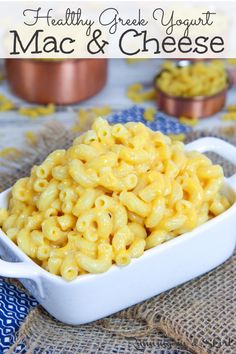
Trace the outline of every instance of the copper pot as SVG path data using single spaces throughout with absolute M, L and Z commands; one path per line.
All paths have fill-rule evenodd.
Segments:
M 42 104 L 54 103 L 63 105 L 77 103 L 86 99 L 98 93 L 105 85 L 107 77 L 107 59 L 81 59 L 51 60 L 19 59 L 6 59 L 6 70 L 10 86 L 13 92 L 20 97 L 30 102 Z

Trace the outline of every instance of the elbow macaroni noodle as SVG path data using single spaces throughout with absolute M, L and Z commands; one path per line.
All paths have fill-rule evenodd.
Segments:
M 222 62 L 218 60 L 214 60 L 208 63 L 198 62 L 192 64 L 188 66 L 181 67 L 175 66 L 174 63 L 169 61 L 164 63 L 163 70 L 157 79 L 157 84 L 160 89 L 167 94 L 175 96 L 185 97 L 204 96 L 208 96 L 216 94 L 221 91 L 227 88 L 228 83 L 228 79 L 226 71 Z
M 230 205 L 227 199 L 219 193 L 223 182 L 223 172 L 221 167 L 213 164 L 205 155 L 197 152 L 185 152 L 183 143 L 171 139 L 159 132 L 154 132 L 140 123 L 117 124 L 110 127 L 107 121 L 100 118 L 93 123 L 93 129 L 78 137 L 67 151 L 58 150 L 49 155 L 41 165 L 32 168 L 31 176 L 20 180 L 14 185 L 7 210 L 0 208 L 0 225 L 7 236 L 38 264 L 53 274 L 61 276 L 69 282 L 81 274 L 106 272 L 114 263 L 120 266 L 129 264 L 133 258 L 140 257 L 146 250 L 191 230 L 227 209 Z

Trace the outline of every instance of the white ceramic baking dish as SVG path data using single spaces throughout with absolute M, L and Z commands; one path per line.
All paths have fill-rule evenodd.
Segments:
M 183 283 L 210 270 L 224 262 L 234 252 L 236 237 L 236 202 L 227 211 L 197 228 L 193 231 L 180 236 L 145 252 L 141 258 L 132 261 L 130 265 L 122 268 L 115 266 L 105 273 L 97 275 L 82 275 L 72 282 L 68 283 L 58 276 L 52 275 L 37 265 L 28 257 L 0 230 L 0 250 L 1 254 L 0 267 L 0 275 L 19 279 L 38 301 L 52 316 L 65 323 L 76 325 L 90 322 L 111 314 L 135 304 Z M 213 151 L 236 164 L 236 148 L 221 140 L 213 138 L 203 138 L 187 145 L 186 150 L 196 150 L 201 152 Z M 236 174 L 234 176 L 225 180 L 223 191 L 234 203 L 236 192 Z M 7 207 L 9 190 L 0 194 L 0 207 Z

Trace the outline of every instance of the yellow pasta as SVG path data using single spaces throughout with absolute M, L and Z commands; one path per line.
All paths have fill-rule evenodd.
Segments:
M 7 219 L 9 215 L 8 216 L 8 211 L 5 209 L 1 208 L 0 211 L 0 225 L 2 225 L 6 219 Z
M 51 103 L 45 106 L 26 107 L 20 107 L 18 111 L 20 115 L 26 116 L 32 119 L 39 118 L 37 117 L 50 115 L 54 113 L 55 113 L 56 108 L 54 104 Z
M 36 145 L 37 141 L 37 135 L 32 131 L 27 131 L 25 134 L 25 139 L 28 144 L 32 145 Z
M 226 108 L 227 111 L 230 112 L 235 112 L 236 110 L 236 105 L 234 104 L 232 105 L 228 105 Z
M 183 117 L 183 116 L 179 118 L 180 123 L 190 126 L 195 126 L 199 123 L 199 119 L 197 118 L 191 118 Z
M 3 112 L 13 110 L 14 108 L 15 107 L 13 102 L 9 99 L 3 95 L 1 93 L 0 98 L 0 112 Z M 0 75 L 0 81 L 1 79 L 1 73 Z
M 169 134 L 168 136 L 174 141 L 178 141 L 182 142 L 186 139 L 186 135 L 183 133 L 179 133 L 181 134 Z
M 150 121 L 150 122 L 154 121 L 156 113 L 157 113 L 156 109 L 155 109 L 152 107 L 148 108 L 144 111 L 144 118 L 146 121 Z
M 22 152 L 18 149 L 14 147 L 9 147 L 5 148 L 4 147 L 1 151 L 0 149 L 0 158 L 8 159 L 9 160 L 13 160 L 13 161 L 18 159 L 22 154 Z
M 183 97 L 206 96 L 214 95 L 227 87 L 228 83 L 228 77 L 224 65 L 221 61 L 213 60 L 207 63 L 201 62 L 194 63 L 188 66 L 180 67 L 175 66 L 172 62 L 164 65 L 163 70 L 160 75 L 157 79 L 157 84 L 160 89 L 164 92 L 170 95 Z
M 143 85 L 139 83 L 134 83 L 128 87 L 127 93 L 127 97 L 135 103 L 140 103 L 145 101 L 154 100 L 156 95 L 156 94 L 155 90 L 151 89 L 152 90 L 143 90 Z
M 235 121 L 236 119 L 236 111 L 230 111 L 226 113 L 222 116 L 222 118 L 225 122 L 226 121 Z
M 90 109 L 86 109 L 80 108 L 77 114 L 75 121 L 75 123 L 72 128 L 72 131 L 77 132 L 81 132 L 86 130 L 92 123 L 95 119 L 101 116 L 106 116 L 110 114 L 112 110 L 110 106 L 106 105 L 102 107 L 94 107 Z
M 140 123 L 118 124 L 111 126 L 101 118 L 95 121 L 91 130 L 77 138 L 68 150 L 58 150 L 50 154 L 42 164 L 33 168 L 30 176 L 19 180 L 13 188 L 7 209 L 0 209 L 0 226 L 9 238 L 14 242 L 30 257 L 46 270 L 69 281 L 76 279 L 78 275 L 105 272 L 114 264 L 121 266 L 129 265 L 133 258 L 138 258 L 147 250 L 191 230 L 211 218 L 220 214 L 230 207 L 230 203 L 220 192 L 224 178 L 222 168 L 214 164 L 204 155 L 197 152 L 185 152 L 183 143 L 172 140 L 159 132 L 154 132 Z

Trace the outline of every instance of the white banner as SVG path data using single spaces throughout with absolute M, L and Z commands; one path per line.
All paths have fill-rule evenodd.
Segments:
M 57 59 L 68 58 L 197 58 L 236 58 L 236 2 L 226 1 L 222 2 L 208 1 L 199 2 L 191 1 L 166 1 L 131 1 L 127 2 L 85 1 L 0 1 L 0 58 L 53 58 Z

